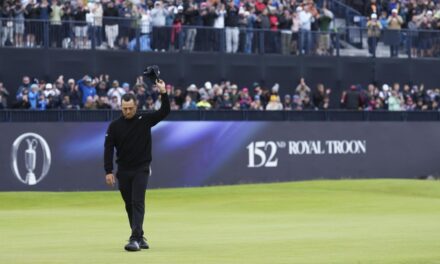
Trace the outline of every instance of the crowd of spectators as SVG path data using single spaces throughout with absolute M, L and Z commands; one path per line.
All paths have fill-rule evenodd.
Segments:
M 363 6 L 364 15 L 368 17 L 369 21 L 367 23 L 369 52 L 373 54 L 377 43 L 382 36 L 384 43 L 390 45 L 390 52 L 393 57 L 398 56 L 398 50 L 402 40 L 406 41 L 406 49 L 408 49 L 413 57 L 430 57 L 440 55 L 440 34 L 437 32 L 432 32 L 432 30 L 440 30 L 440 2 L 431 0 L 370 0 L 366 1 L 361 1 Z M 398 31 L 402 29 L 408 29 L 407 33 L 404 37 Z M 387 29 L 391 29 L 382 34 L 380 32 Z M 361 3 L 352 3 L 356 5 Z
M 0 36 L 0 46 L 31 47 L 45 45 L 53 47 L 76 48 L 90 48 L 93 36 L 96 47 L 104 49 L 133 49 L 137 43 L 134 39 L 137 33 L 140 37 L 139 45 L 141 50 L 167 51 L 178 47 L 187 50 L 217 51 L 221 48 L 230 53 L 242 52 L 247 53 L 254 52 L 258 47 L 260 31 L 253 31 L 253 29 L 263 30 L 264 52 L 270 52 L 286 54 L 304 52 L 315 52 L 321 54 L 327 54 L 331 52 L 330 32 L 334 16 L 331 10 L 327 9 L 325 1 L 319 6 L 312 0 L 155 0 L 77 0 L 0 0 Z M 45 28 L 40 19 L 50 21 Z M 313 31 L 320 31 L 319 37 L 312 35 Z M 225 47 L 220 47 L 220 42 L 224 39 Z
M 348 89 L 341 92 L 339 102 L 330 98 L 339 98 L 339 95 L 332 96 L 332 89 L 325 87 L 324 84 L 319 84 L 313 89 L 307 84 L 305 79 L 301 78 L 300 82 L 287 89 L 283 89 L 284 93 L 280 93 L 280 86 L 276 83 L 267 88 L 256 82 L 250 87 L 240 87 L 231 81 L 222 81 L 218 83 L 206 82 L 202 85 L 191 84 L 186 87 L 181 87 L 167 84 L 166 88 L 169 95 L 172 110 L 304 110 L 326 110 L 331 109 L 408 111 L 419 110 L 439 110 L 440 89 L 425 89 L 424 85 L 414 85 L 404 84 L 402 90 L 399 83 L 381 85 L 369 84 L 366 88 L 359 85 L 353 85 Z M 15 94 L 10 93 L 0 81 L 0 109 L 10 108 L 15 109 L 43 110 L 50 109 L 108 109 L 119 110 L 121 106 L 121 97 L 126 93 L 134 93 L 138 100 L 138 109 L 143 110 L 156 110 L 160 108 L 161 102 L 160 93 L 154 85 L 148 85 L 142 76 L 137 77 L 133 85 L 127 82 L 121 83 L 117 80 L 112 80 L 106 73 L 96 77 L 85 76 L 79 80 L 67 79 L 63 76 L 59 76 L 53 83 L 24 76 Z
M 428 27 L 426 28 L 440 29 L 439 18 L 440 20 L 440 4 L 438 0 L 346 0 L 344 1 L 356 8 L 357 10 L 361 11 L 364 16 L 369 17 L 373 14 L 377 14 L 384 26 L 387 24 L 386 22 L 393 12 L 393 10 L 396 10 L 398 15 L 402 18 L 401 28 L 410 28 L 410 23 L 415 16 L 417 22 L 424 22 L 425 25 L 419 24 L 418 26 L 422 28 Z

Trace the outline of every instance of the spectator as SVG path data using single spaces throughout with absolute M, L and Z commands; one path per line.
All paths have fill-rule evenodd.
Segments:
M 292 103 L 291 96 L 288 94 L 287 93 L 284 97 L 283 108 L 285 110 L 292 110 Z
M 74 43 L 75 48 L 79 49 L 83 49 L 87 47 L 88 37 L 88 27 L 86 21 L 86 14 L 89 13 L 88 6 L 80 0 L 80 1 L 76 2 L 78 3 L 78 7 L 74 10 L 73 14 L 75 22 L 74 32 L 75 34 L 75 45 Z M 87 99 L 82 100 L 85 102 L 86 100 Z
M 45 90 L 44 88 L 43 93 L 44 94 L 46 98 L 50 96 L 55 97 L 56 97 L 60 95 L 60 91 L 58 89 L 54 88 L 54 87 L 51 83 L 47 83 L 45 86 Z
M 114 5 L 113 1 L 109 1 L 105 7 L 104 6 L 103 17 L 104 27 L 107 40 L 108 47 L 111 49 L 115 49 L 115 42 L 119 34 L 119 28 L 118 21 L 117 17 L 119 16 L 119 12 L 118 11 Z
M 317 16 L 318 17 L 319 31 L 320 29 L 319 40 L 318 51 L 316 52 L 320 55 L 330 55 L 330 26 L 334 18 L 334 14 L 326 7 L 326 2 L 324 2 L 324 6 Z
M 391 92 L 391 96 L 388 99 L 388 110 L 391 111 L 400 111 L 401 109 L 401 105 L 403 100 L 401 100 L 401 98 L 396 90 L 394 90 Z
M 199 12 L 197 4 L 192 0 L 188 0 L 188 2 L 184 8 L 184 23 L 186 27 L 186 36 L 184 50 L 193 51 L 194 49 L 196 36 L 197 34 L 197 29 L 194 27 L 198 25 L 199 16 Z
M 291 27 L 292 29 L 292 21 L 293 21 L 291 12 L 287 9 L 285 9 L 283 15 L 280 15 L 278 28 L 280 29 L 281 33 L 281 54 L 285 55 L 289 55 L 291 52 L 292 32 Z
M 318 107 L 319 110 L 326 110 L 330 109 L 330 100 L 329 96 L 326 96 L 324 99 L 323 103 L 319 106 Z
M 382 89 L 383 90 L 379 92 L 379 96 L 382 100 L 385 109 L 388 109 L 388 99 L 391 95 L 390 89 L 388 85 L 387 84 L 383 84 Z
M 200 15 L 202 20 L 202 24 L 205 28 L 201 29 L 199 34 L 200 40 L 201 38 L 200 45 L 200 50 L 203 51 L 213 51 L 215 46 L 215 40 L 216 40 L 214 32 L 212 28 L 214 25 L 216 17 L 217 19 L 217 14 L 214 7 L 212 6 L 207 2 L 202 2 L 201 5 Z
M 87 101 L 87 99 L 90 95 L 93 99 L 96 95 L 96 90 L 92 82 L 92 78 L 86 75 L 82 79 L 77 82 L 77 84 L 82 95 L 82 102 L 83 106 Z
M 108 101 L 108 97 L 106 96 L 99 96 L 98 100 L 96 102 L 96 109 L 111 109 L 111 107 Z
M 66 96 L 63 96 L 63 99 L 61 103 L 60 108 L 66 110 L 70 110 L 74 109 L 74 107 L 70 102 L 70 97 L 68 95 L 64 95 Z
M 231 87 L 231 91 L 230 95 L 231 99 L 233 105 L 235 105 L 236 102 L 239 102 L 239 96 L 240 96 L 238 92 L 238 86 L 236 84 L 232 84 Z
M 37 41 L 36 38 L 36 32 L 40 32 L 41 30 L 41 24 L 36 20 L 40 18 L 39 4 L 34 0 L 29 0 L 28 4 L 25 7 L 24 15 L 27 22 L 25 22 L 25 32 L 27 40 L 26 43 L 26 47 L 35 47 Z
M 355 85 L 352 85 L 348 91 L 344 91 L 342 95 L 341 102 L 341 104 L 342 108 L 354 110 L 361 110 L 362 108 L 362 102 L 360 93 Z
M 185 102 L 183 104 L 182 109 L 185 110 L 196 110 L 197 108 L 196 103 L 195 103 L 190 95 L 187 95 L 185 98 Z
M 404 105 L 404 110 L 407 111 L 414 111 L 416 107 L 416 105 L 411 97 L 409 97 L 406 99 L 406 103 Z
M 174 98 L 176 103 L 179 107 L 181 110 L 184 101 L 185 99 L 184 97 L 181 89 L 176 89 L 174 93 Z
M 11 46 L 13 45 L 14 37 L 13 38 L 14 30 L 14 20 L 13 22 L 14 16 L 14 12 L 13 7 L 11 7 L 10 3 L 5 1 L 2 5 L 2 9 L 0 11 L 0 21 L 2 25 L 0 28 L 2 32 L 0 32 L 0 46 Z M 0 4 L 1 6 L 1 1 Z
M 295 94 L 293 97 L 292 104 L 292 110 L 296 110 L 298 111 L 303 109 L 303 105 L 301 97 L 299 95 Z
M 111 100 L 109 104 L 110 105 L 112 110 L 119 110 L 121 109 L 121 105 L 119 100 L 117 96 L 113 96 L 112 95 Z M 153 110 L 154 107 L 152 105 L 151 108 L 147 108 L 146 110 Z
M 377 20 L 377 16 L 374 12 L 371 16 L 371 18 L 367 23 L 368 46 L 369 52 L 372 56 L 376 56 L 376 49 L 381 33 L 382 26 L 380 22 Z
M 122 49 L 127 49 L 131 32 L 132 16 L 134 15 L 132 2 L 128 1 L 123 1 L 121 6 L 119 10 L 119 29 L 119 47 Z
M 233 104 L 230 98 L 229 93 L 225 92 L 223 95 L 223 97 L 220 103 L 219 108 L 223 110 L 231 110 L 233 106 Z
M 225 21 L 226 11 L 225 4 L 223 3 L 218 3 L 215 11 L 217 15 L 215 19 L 213 33 L 214 31 L 214 50 L 217 51 L 221 51 L 220 48 L 220 43 L 221 39 L 220 35 L 222 34 L 223 30 L 225 27 Z
M 244 87 L 246 88 L 243 88 L 241 93 L 240 94 L 240 108 L 243 109 L 249 109 L 251 105 L 252 101 L 252 100 L 249 94 L 248 88 Z
M 163 6 L 162 2 L 158 0 L 154 3 L 154 7 L 151 11 L 152 25 L 153 28 L 152 47 L 154 51 L 164 51 L 168 49 L 168 45 L 170 36 L 170 32 L 169 28 L 165 27 L 166 25 L 166 18 L 169 13 Z
M 380 24 L 381 22 L 382 29 L 387 29 L 388 27 L 388 18 L 387 13 L 386 11 L 382 11 L 380 16 L 379 19 Z
M 75 83 L 74 79 L 69 79 L 68 81 L 67 90 L 68 90 L 66 95 L 69 97 L 69 104 L 75 109 L 79 109 L 82 101 L 81 96 L 78 85 L 75 85 Z
M 38 99 L 37 106 L 37 110 L 41 110 L 42 111 L 47 110 L 48 101 L 46 97 L 45 97 L 43 93 L 40 93 Z
M 121 100 L 122 96 L 126 93 L 126 90 L 125 90 L 119 86 L 119 82 L 116 80 L 115 79 L 112 83 L 112 88 L 108 91 L 107 96 L 110 98 L 117 97 L 118 101 L 117 99 L 119 105 L 121 104 Z
M 72 29 L 72 22 L 74 19 L 73 12 L 73 8 L 70 3 L 69 1 L 66 1 L 62 7 L 62 14 L 61 18 L 62 24 L 61 32 L 62 46 L 64 48 L 73 48 L 71 35 Z
M 365 2 L 367 2 L 365 9 L 364 14 L 369 17 L 373 14 L 379 14 L 381 11 L 381 7 L 377 2 L 377 0 L 370 0 Z
M 222 105 L 223 97 L 223 90 L 219 87 L 216 86 L 213 90 L 214 90 L 214 95 L 211 101 L 214 109 L 220 109 L 221 103 Z
M 182 26 L 184 22 L 184 17 L 183 8 L 182 4 L 177 7 L 177 12 L 174 16 L 174 18 L 172 24 L 172 29 L 171 38 L 170 42 L 172 50 L 176 50 L 180 49 L 183 45 L 183 38 L 182 40 L 183 35 Z
M 95 36 L 96 40 L 96 44 L 95 45 L 100 48 L 102 48 L 103 38 L 103 28 L 102 30 L 103 24 L 103 11 L 104 13 L 103 7 L 100 1 L 101 0 L 96 0 L 92 5 L 90 14 L 92 22 L 93 34 L 91 35 Z
M 198 92 L 197 86 L 195 84 L 191 84 L 187 89 L 187 95 L 189 95 L 191 97 L 192 101 L 196 102 L 200 96 L 200 94 Z
M 283 106 L 281 102 L 280 101 L 280 97 L 277 95 L 271 95 L 270 100 L 266 107 L 266 110 L 275 110 L 275 111 L 279 110 L 283 110 Z
M 171 99 L 170 105 L 170 109 L 172 110 L 176 110 L 175 111 L 180 109 L 180 108 L 176 103 L 174 99 L 175 98 Z
M 411 52 L 411 56 L 414 57 L 418 57 L 419 55 L 418 49 L 419 47 L 419 34 L 418 29 L 420 25 L 420 24 L 419 20 L 417 16 L 413 16 L 411 20 L 408 24 L 408 30 L 409 28 L 408 35 L 410 42 L 409 47 L 410 45 Z
M 15 46 L 18 47 L 24 47 L 23 38 L 24 38 L 25 28 L 25 15 L 24 17 L 25 11 L 25 7 L 21 2 L 20 0 L 17 0 L 13 9 L 14 16 L 15 22 L 15 29 L 14 27 L 15 33 Z
M 130 87 L 129 83 L 125 82 L 122 84 L 122 89 L 124 90 L 124 94 L 127 93 L 128 93 L 132 92 Z
M 51 10 L 50 15 L 50 31 L 49 38 L 50 46 L 53 47 L 61 47 L 61 33 L 62 25 L 61 18 L 63 14 L 63 12 L 62 7 L 58 1 L 59 0 L 52 0 Z
M 228 0 L 228 2 L 226 10 L 226 18 L 225 22 L 226 28 L 226 52 L 229 53 L 235 53 L 238 51 L 239 43 L 239 27 L 238 29 L 239 23 L 239 18 L 238 9 L 235 5 L 234 1 L 230 0 Z
M 36 84 L 32 84 L 30 88 L 30 90 L 27 94 L 27 98 L 30 105 L 29 108 L 35 110 L 38 108 L 38 103 L 40 95 L 40 91 L 38 85 Z
M 97 108 L 96 103 L 93 97 L 92 96 L 88 96 L 84 105 L 84 109 L 89 110 L 93 110 Z
M 147 96 L 143 110 L 150 110 L 150 111 L 154 110 L 154 101 L 152 97 L 153 96 Z
M 317 87 L 316 91 L 314 92 L 312 96 L 313 104 L 317 107 L 319 107 L 323 105 L 324 99 L 330 91 L 329 90 L 328 88 L 327 93 L 326 92 L 323 84 L 318 84 Z
M 30 108 L 30 104 L 28 98 L 28 90 L 24 90 L 23 94 L 20 101 L 19 99 L 13 106 L 13 108 L 18 109 L 28 109 Z
M 254 97 L 254 101 L 251 104 L 250 110 L 256 110 L 260 111 L 264 110 L 264 107 L 263 106 L 259 95 L 255 95 Z
M 253 53 L 252 52 L 252 48 L 254 33 L 254 26 L 258 18 L 254 15 L 256 14 L 252 14 L 248 11 L 244 11 L 244 20 L 246 24 L 245 27 L 245 40 L 244 53 L 249 54 Z
M 96 90 L 97 90 L 97 96 L 101 97 L 102 96 L 106 96 L 108 95 L 107 86 L 106 82 L 104 81 L 99 81 L 99 83 Z
M 144 8 L 139 8 L 140 14 L 140 30 L 141 34 L 140 41 L 140 50 L 143 51 L 150 51 L 151 49 L 151 20 L 150 10 L 142 9 Z
M 402 26 L 403 22 L 402 18 L 398 13 L 397 9 L 392 9 L 392 14 L 388 18 L 387 22 L 388 26 L 388 30 L 386 32 L 385 36 L 385 40 L 384 42 L 389 45 L 390 45 L 390 53 L 391 57 L 396 57 L 398 56 L 398 52 L 400 41 L 400 30 Z
M 291 27 L 292 35 L 291 53 L 297 55 L 298 53 L 298 45 L 299 35 L 301 23 L 298 13 L 299 12 L 294 12 L 292 16 L 292 23 Z
M 316 110 L 314 105 L 313 104 L 309 95 L 306 95 L 303 100 L 302 107 L 303 110 Z
M 209 102 L 208 99 L 209 101 L 209 99 L 208 95 L 202 95 L 201 99 L 196 105 L 198 109 L 205 110 L 209 110 L 213 107 L 212 106 Z
M 424 98 L 418 98 L 417 101 L 415 108 L 415 110 L 421 111 L 425 111 L 428 110 L 428 105 L 426 105 L 423 99 Z
M 311 25 L 313 21 L 314 23 L 314 18 L 311 13 L 309 5 L 305 5 L 304 10 L 302 7 L 298 7 L 297 10 L 300 22 L 300 35 L 301 33 L 300 42 L 300 53 L 307 54 L 309 54 L 312 46 L 312 40 Z
M 307 85 L 304 78 L 301 78 L 299 83 L 295 90 L 295 93 L 299 95 L 302 101 L 306 96 L 310 95 L 311 91 L 311 90 Z

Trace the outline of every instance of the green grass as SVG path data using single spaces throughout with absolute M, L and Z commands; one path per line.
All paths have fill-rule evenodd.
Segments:
M 124 252 L 123 247 L 130 234 L 122 201 L 118 192 L 26 193 L 0 193 L 0 263 L 42 263 L 118 263 L 210 264 L 251 263 L 271 264 L 276 263 L 315 263 L 319 264 L 336 263 L 375 263 L 379 264 L 400 263 L 404 264 L 427 263 L 440 263 L 440 181 L 390 180 L 346 180 L 340 181 L 323 181 L 199 188 L 153 190 L 147 191 L 147 215 L 144 228 L 151 246 L 150 250 L 132 253 Z

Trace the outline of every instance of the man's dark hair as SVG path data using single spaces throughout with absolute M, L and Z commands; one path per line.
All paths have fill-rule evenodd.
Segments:
M 137 99 L 135 95 L 131 93 L 127 93 L 122 96 L 122 100 L 128 102 L 131 100 L 133 100 L 135 104 L 137 103 Z

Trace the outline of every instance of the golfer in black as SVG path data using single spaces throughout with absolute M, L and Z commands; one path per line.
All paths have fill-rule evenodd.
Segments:
M 141 114 L 137 114 L 137 103 L 135 95 L 131 94 L 127 94 L 123 95 L 121 104 L 123 116 L 111 122 L 108 128 L 105 140 L 104 163 L 106 174 L 106 183 L 111 186 L 115 185 L 115 177 L 113 173 L 113 161 L 114 147 L 116 149 L 118 169 L 116 176 L 121 194 L 124 201 L 127 214 L 132 232 L 128 243 L 124 249 L 128 251 L 138 251 L 141 249 L 148 249 L 149 247 L 144 236 L 143 227 L 143 223 L 145 211 L 145 194 L 150 172 L 150 164 L 152 160 L 151 150 L 152 146 L 151 137 L 151 128 L 166 117 L 170 111 L 170 105 L 168 96 L 165 87 L 165 83 L 161 80 L 157 80 L 156 83 L 161 93 L 162 103 L 159 110 L 151 113 Z

